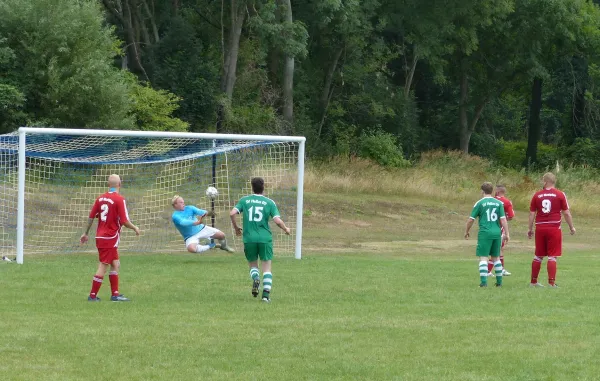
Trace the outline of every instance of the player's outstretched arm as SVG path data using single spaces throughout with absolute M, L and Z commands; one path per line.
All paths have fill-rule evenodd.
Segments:
M 569 226 L 570 230 L 570 234 L 573 235 L 576 233 L 576 229 L 574 227 L 572 219 L 572 214 L 571 216 L 570 210 L 564 210 L 563 213 L 566 221 Z
M 284 231 L 286 235 L 290 235 L 291 234 L 291 230 L 288 228 L 280 217 L 276 217 L 272 220 L 277 224 L 278 227 Z
M 469 217 L 466 223 L 465 231 L 464 236 L 465 239 L 468 239 L 470 235 L 470 230 L 475 220 L 473 218 Z
M 237 236 L 241 236 L 242 232 L 242 230 L 237 224 L 236 216 L 240 213 L 239 212 L 236 208 L 233 208 L 230 212 L 230 217 L 232 224 L 233 227 Z
M 83 244 L 87 243 L 89 238 L 88 236 L 89 232 L 90 229 L 94 221 L 94 218 L 88 218 L 88 223 L 86 227 L 85 231 L 80 238 L 80 243 Z
M 128 222 L 124 223 L 124 226 L 128 227 L 130 229 L 134 230 L 137 236 L 141 235 L 140 234 L 140 229 L 132 223 L 130 221 L 126 221 Z
M 535 220 L 536 212 L 534 211 L 530 211 L 529 217 L 528 228 L 528 238 L 531 239 L 533 235 L 533 225 Z
M 504 234 L 502 238 L 503 242 L 508 242 L 510 238 L 509 235 L 508 224 L 506 218 L 500 218 L 500 223 L 503 229 L 504 233 Z

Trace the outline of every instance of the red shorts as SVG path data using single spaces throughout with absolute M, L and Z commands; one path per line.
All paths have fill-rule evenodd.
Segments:
M 114 260 L 119 260 L 119 256 L 118 251 L 116 247 L 111 247 L 113 248 L 98 248 L 99 257 L 99 261 L 102 263 L 107 264 L 111 264 Z
M 536 228 L 535 233 L 535 255 L 539 257 L 549 256 L 558 257 L 562 255 L 562 231 L 557 228 Z

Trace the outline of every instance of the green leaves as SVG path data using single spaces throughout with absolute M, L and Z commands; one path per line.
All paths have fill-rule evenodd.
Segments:
M 7 115 L 8 111 L 2 113 L 2 123 L 5 129 L 14 129 L 21 123 L 86 128 L 139 128 L 184 130 L 186 124 L 169 116 L 177 107 L 178 98 L 164 91 L 157 92 L 127 78 L 127 72 L 118 69 L 114 64 L 114 60 L 121 51 L 121 42 L 114 36 L 114 27 L 106 25 L 103 11 L 98 1 L 88 0 L 73 1 L 69 0 L 0 0 L 0 36 L 5 36 L 0 41 L 0 101 L 5 110 L 13 110 Z M 131 102 L 132 96 L 137 102 Z
M 269 0 L 259 8 L 257 15 L 250 18 L 249 23 L 251 30 L 259 36 L 272 47 L 291 57 L 304 58 L 308 54 L 307 47 L 308 32 L 304 23 L 300 21 L 296 20 L 292 22 L 280 21 L 282 15 L 285 11 L 280 3 L 279 5 L 273 0 Z
M 132 81 L 130 93 L 131 105 L 130 115 L 139 129 L 154 131 L 186 131 L 188 128 L 188 124 L 180 119 L 172 117 L 173 112 L 179 108 L 179 102 L 181 98 L 165 90 L 155 90 L 148 86 Z

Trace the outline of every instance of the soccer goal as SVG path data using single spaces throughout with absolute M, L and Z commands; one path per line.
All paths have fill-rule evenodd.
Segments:
M 193 133 L 39 128 L 22 127 L 17 132 L 0 136 L 0 255 L 16 256 L 18 263 L 23 263 L 24 255 L 33 254 L 95 252 L 93 235 L 95 224 L 91 231 L 90 243 L 80 246 L 79 240 L 88 218 L 89 211 L 96 197 L 107 191 L 107 176 L 113 173 L 120 175 L 122 182 L 121 193 L 126 199 L 131 220 L 143 231 L 138 238 L 130 229 L 123 229 L 119 250 L 134 252 L 184 252 L 184 243 L 171 221 L 172 207 L 170 202 L 173 195 L 180 194 L 188 204 L 215 211 L 216 216 L 206 222 L 224 231 L 237 250 L 243 250 L 240 238 L 235 237 L 228 214 L 241 197 L 252 193 L 250 179 L 259 176 L 265 179 L 265 195 L 277 202 L 282 218 L 293 232 L 289 237 L 273 224 L 272 229 L 276 255 L 301 257 L 304 160 L 305 137 Z M 213 201 L 204 194 L 208 186 L 215 186 L 219 192 Z

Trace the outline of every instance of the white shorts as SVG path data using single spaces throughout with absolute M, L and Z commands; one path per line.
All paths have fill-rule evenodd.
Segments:
M 205 226 L 201 231 L 185 240 L 186 249 L 190 244 L 197 244 L 199 243 L 201 239 L 208 239 L 212 237 L 212 236 L 217 233 L 221 231 L 217 229 L 209 226 Z

